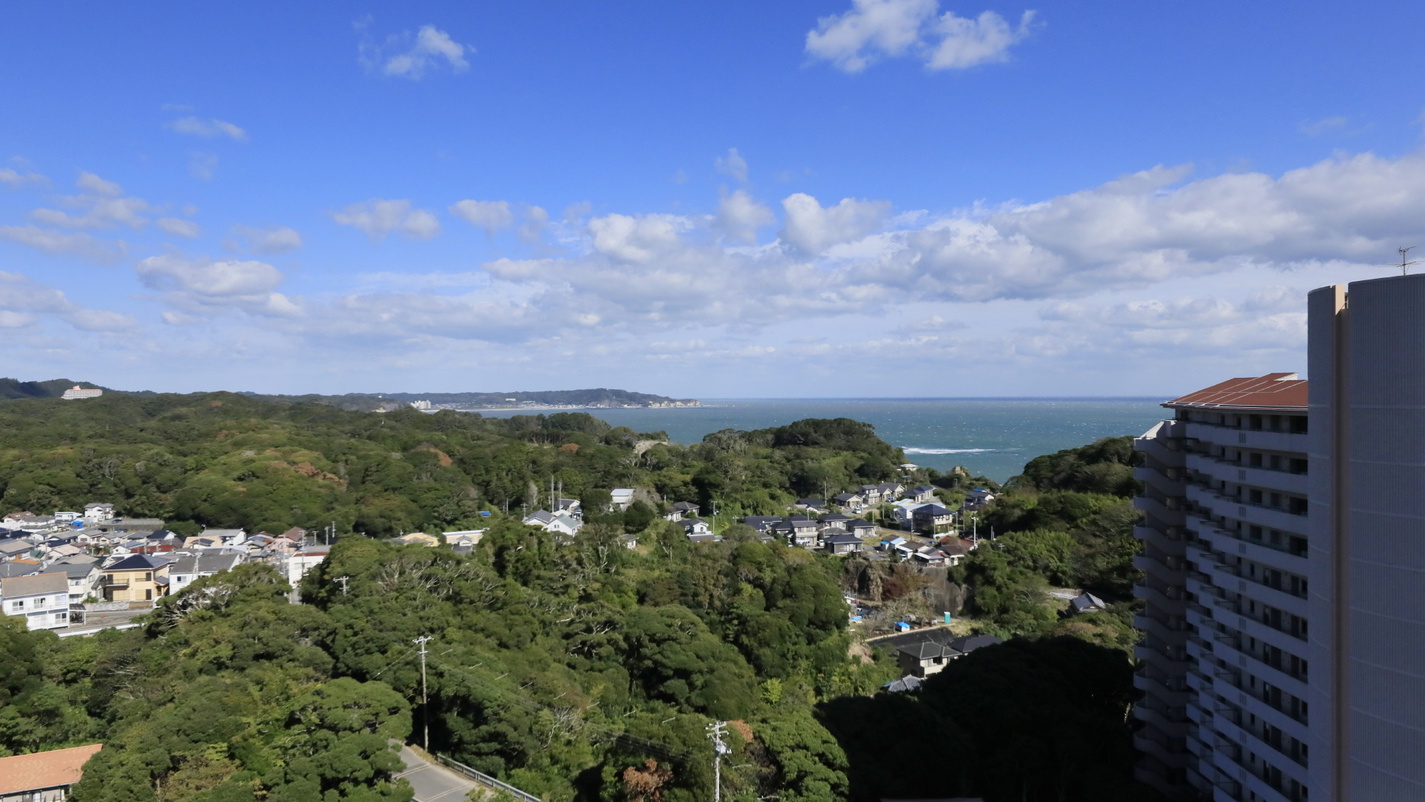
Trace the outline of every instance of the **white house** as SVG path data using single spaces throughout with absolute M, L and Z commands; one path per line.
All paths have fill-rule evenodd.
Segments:
M 231 569 L 246 561 L 246 552 L 237 550 L 217 549 L 203 549 L 191 555 L 181 556 L 169 566 L 170 593 L 179 592 L 198 579 Z
M 303 577 L 310 569 L 319 564 L 327 557 L 330 551 L 330 546 L 324 545 L 316 545 L 302 548 L 287 558 L 287 578 L 290 585 L 295 589 Z
M 69 598 L 69 587 L 67 574 L 56 572 L 0 579 L 0 608 L 5 615 L 24 617 L 29 630 L 62 628 L 68 626 Z
M 85 505 L 83 516 L 86 523 L 100 523 L 114 520 L 114 505 L 110 503 L 93 502 Z
M 616 488 L 611 491 L 611 506 L 614 510 L 621 511 L 626 511 L 632 503 L 634 499 L 634 490 L 626 488 Z

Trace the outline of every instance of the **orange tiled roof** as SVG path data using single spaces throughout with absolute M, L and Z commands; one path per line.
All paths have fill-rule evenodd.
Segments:
M 1275 408 L 1307 408 L 1307 380 L 1298 379 L 1295 373 L 1274 373 L 1254 378 L 1235 378 L 1163 403 L 1164 407 L 1250 408 L 1254 409 Z
M 71 785 L 81 779 L 83 765 L 102 748 L 102 743 L 17 756 L 0 758 L 0 796 Z

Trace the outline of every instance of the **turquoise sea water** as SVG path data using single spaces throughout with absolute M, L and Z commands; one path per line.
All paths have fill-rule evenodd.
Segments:
M 960 464 L 973 473 L 1001 482 L 1021 472 L 1024 464 L 1036 456 L 1090 443 L 1101 437 L 1142 434 L 1165 416 L 1159 399 L 704 399 L 701 408 L 604 409 L 587 411 L 615 426 L 627 426 L 641 432 L 666 431 L 672 441 L 683 444 L 698 443 L 706 434 L 723 429 L 753 430 L 782 425 L 805 418 L 851 418 L 872 424 L 881 438 L 904 449 L 909 462 L 946 471 Z M 522 412 L 481 412 L 490 417 L 508 417 Z

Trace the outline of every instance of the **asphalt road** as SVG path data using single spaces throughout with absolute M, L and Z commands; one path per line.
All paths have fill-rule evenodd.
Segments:
M 428 762 L 406 745 L 402 745 L 400 755 L 407 768 L 396 776 L 405 778 L 412 786 L 415 791 L 414 799 L 418 802 L 458 802 L 465 799 L 470 791 L 479 787 L 474 783 L 440 765 Z

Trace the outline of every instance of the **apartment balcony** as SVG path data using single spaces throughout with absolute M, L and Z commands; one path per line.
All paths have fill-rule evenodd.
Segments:
M 1189 454 L 1184 461 L 1187 470 L 1218 481 L 1305 496 L 1308 491 L 1307 474 L 1257 467 L 1250 467 L 1240 462 L 1219 460 L 1202 454 Z
M 1302 618 L 1308 618 L 1308 600 L 1253 580 L 1248 580 L 1240 591 L 1243 596 L 1259 603 L 1267 605 Z
M 1145 495 L 1141 495 L 1134 498 L 1133 502 L 1134 508 L 1142 511 L 1148 524 L 1163 527 L 1173 526 L 1180 527 L 1184 525 L 1184 510 L 1174 498 L 1166 502 Z
M 1151 544 L 1165 555 L 1176 557 L 1182 557 L 1184 553 L 1184 546 L 1189 534 L 1186 529 L 1165 526 L 1159 527 L 1139 524 L 1134 526 L 1133 534 L 1136 539 L 1146 544 Z
M 1280 509 L 1249 503 L 1242 500 L 1221 495 L 1205 488 L 1193 486 L 1188 488 L 1187 495 L 1188 499 L 1209 510 L 1212 515 L 1219 519 L 1234 520 L 1295 534 L 1304 534 L 1307 526 L 1306 515 L 1296 515 Z
M 1170 497 L 1180 495 L 1184 486 L 1184 474 L 1182 468 L 1170 467 L 1161 470 L 1153 467 L 1145 466 L 1139 466 L 1132 469 L 1134 478 L 1138 480 L 1161 495 Z
M 1174 629 L 1166 623 L 1150 615 L 1136 614 L 1133 619 L 1135 628 L 1156 638 L 1169 647 L 1180 651 L 1185 645 L 1188 634 L 1185 629 Z
M 1132 561 L 1134 567 L 1154 577 L 1159 581 L 1170 584 L 1181 584 L 1183 577 L 1183 569 L 1169 566 L 1160 552 L 1136 554 Z
M 1302 575 L 1306 574 L 1306 556 L 1293 554 L 1283 546 L 1272 546 L 1267 543 L 1243 538 L 1234 540 L 1234 547 L 1242 557 L 1272 568 Z

